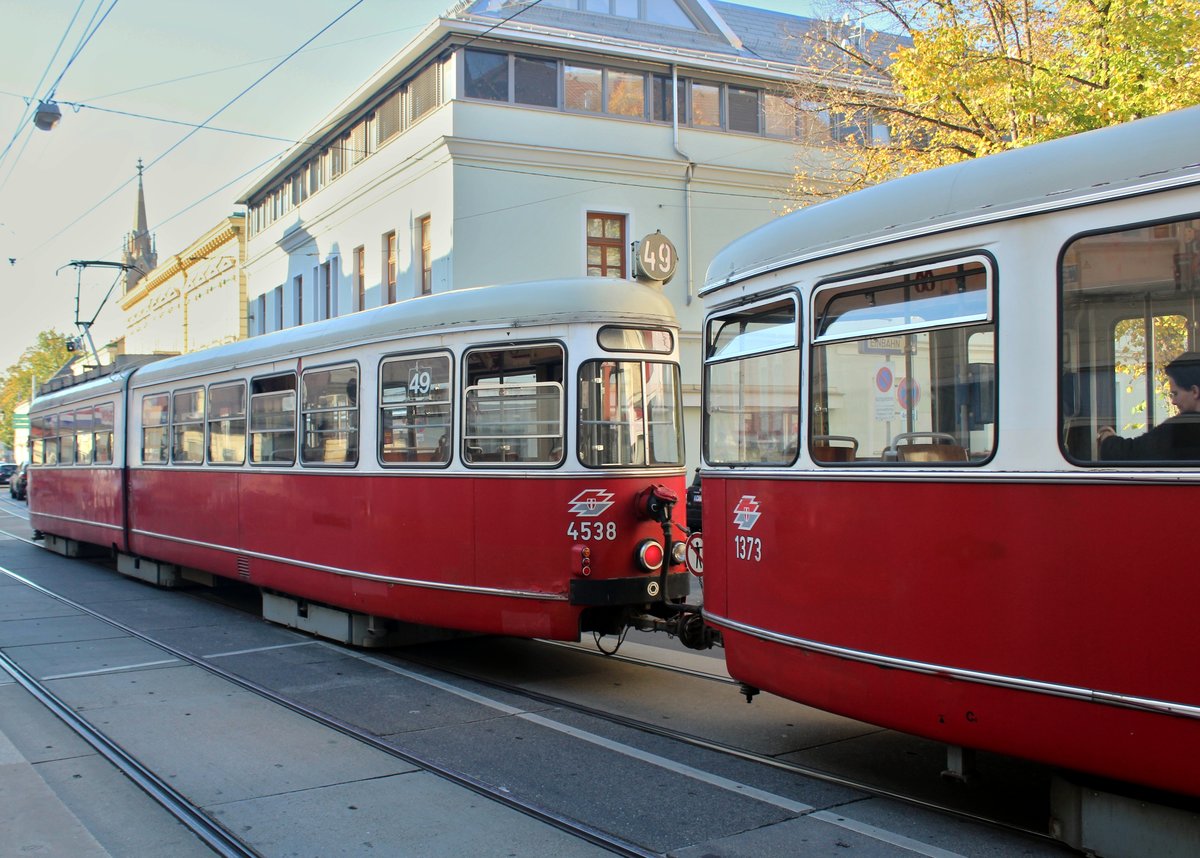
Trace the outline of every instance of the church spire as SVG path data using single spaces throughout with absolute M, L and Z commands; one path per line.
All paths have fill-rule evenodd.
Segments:
M 130 291 L 150 271 L 157 265 L 157 257 L 148 228 L 143 182 L 144 167 L 140 158 L 137 163 L 138 187 L 134 231 L 128 234 L 123 262 L 132 268 L 125 271 L 125 292 Z

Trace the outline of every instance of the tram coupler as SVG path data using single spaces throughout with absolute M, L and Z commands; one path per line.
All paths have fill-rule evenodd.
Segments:
M 705 623 L 699 607 L 695 605 L 676 605 L 670 606 L 674 614 L 666 619 L 664 625 L 667 632 L 678 639 L 687 648 L 697 650 L 706 650 L 722 644 L 720 631 Z

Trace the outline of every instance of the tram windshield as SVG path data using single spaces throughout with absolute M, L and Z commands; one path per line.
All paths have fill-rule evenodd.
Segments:
M 1084 235 L 1067 245 L 1062 257 L 1060 274 L 1062 342 L 1061 405 L 1061 441 L 1066 457 L 1081 464 L 1118 463 L 1133 465 L 1168 463 L 1178 466 L 1200 466 L 1200 415 L 1193 396 L 1177 394 L 1200 384 L 1197 325 L 1200 321 L 1200 217 Z
M 585 362 L 579 371 L 579 404 L 578 456 L 583 464 L 595 467 L 618 466 L 677 466 L 683 462 L 682 409 L 678 366 L 674 364 L 633 360 L 597 360 Z

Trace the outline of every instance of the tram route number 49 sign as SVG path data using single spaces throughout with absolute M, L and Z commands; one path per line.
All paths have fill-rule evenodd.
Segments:
M 636 273 L 639 279 L 646 279 L 666 283 L 674 276 L 678 261 L 678 255 L 676 249 L 670 240 L 660 233 L 660 231 L 646 236 L 639 242 L 635 256 L 637 268 Z

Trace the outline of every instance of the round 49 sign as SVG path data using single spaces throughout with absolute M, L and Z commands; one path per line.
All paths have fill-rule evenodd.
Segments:
M 651 279 L 665 282 L 669 281 L 674 274 L 678 263 L 678 254 L 670 240 L 660 233 L 654 233 L 646 236 L 641 240 L 637 252 L 639 267 L 644 275 Z

